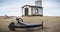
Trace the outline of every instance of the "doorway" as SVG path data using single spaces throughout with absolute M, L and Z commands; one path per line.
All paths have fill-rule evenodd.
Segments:
M 25 8 L 25 16 L 28 16 L 28 8 Z

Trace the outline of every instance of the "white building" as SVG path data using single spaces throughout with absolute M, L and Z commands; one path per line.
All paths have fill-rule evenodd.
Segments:
M 33 16 L 31 15 L 36 16 L 43 16 L 43 9 L 42 4 L 42 0 L 36 0 L 35 2 L 35 6 L 29 5 L 24 5 L 22 8 L 22 16 Z

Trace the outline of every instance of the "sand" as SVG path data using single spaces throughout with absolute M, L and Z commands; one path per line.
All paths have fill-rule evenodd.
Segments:
M 15 30 L 17 31 L 10 31 L 8 27 L 8 25 L 12 22 L 17 23 L 16 18 L 15 20 L 16 17 L 5 18 L 4 16 L 0 16 L 0 32 L 60 32 L 60 17 L 50 16 L 42 16 L 44 17 L 38 16 L 33 16 L 29 17 L 25 16 L 26 17 L 20 17 L 22 18 L 24 22 L 31 24 L 40 24 L 43 20 L 43 23 L 44 29 L 39 28 L 41 27 L 27 29 L 19 29 L 21 28 L 17 29 Z

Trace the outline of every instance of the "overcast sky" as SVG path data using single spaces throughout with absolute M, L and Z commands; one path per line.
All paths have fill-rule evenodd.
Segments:
M 9 16 L 21 16 L 22 14 L 22 13 L 21 10 L 22 12 L 21 7 L 24 5 L 35 5 L 35 0 L 0 0 L 0 16 L 4 16 L 6 14 Z M 60 16 L 60 0 L 43 0 L 42 2 L 43 6 L 42 4 L 43 8 L 43 15 L 46 16 Z

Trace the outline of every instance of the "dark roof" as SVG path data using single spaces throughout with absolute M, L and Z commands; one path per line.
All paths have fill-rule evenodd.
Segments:
M 25 5 L 21 7 L 24 8 L 26 6 L 32 7 L 43 8 L 43 7 L 36 6 L 30 5 Z

